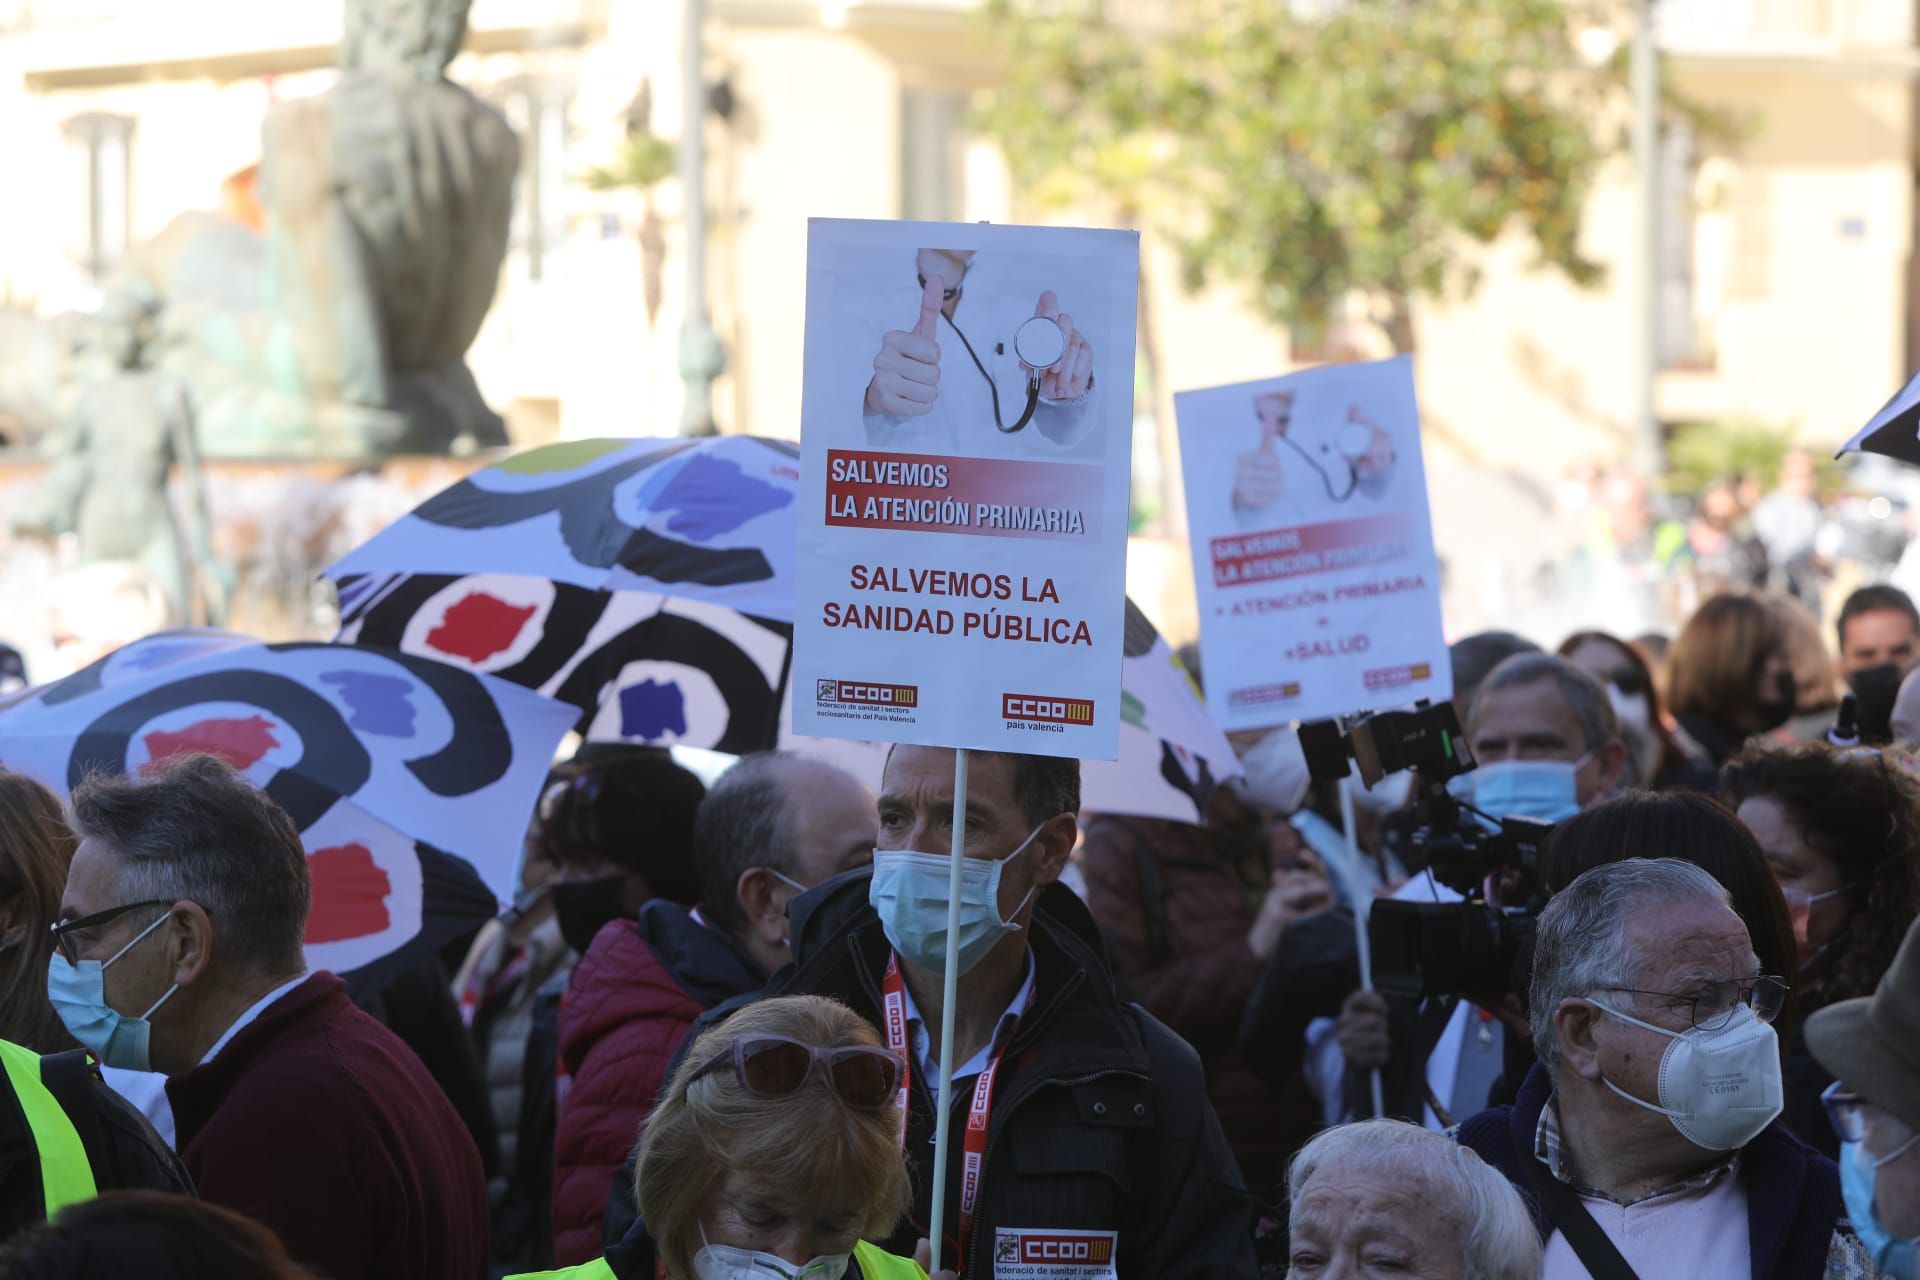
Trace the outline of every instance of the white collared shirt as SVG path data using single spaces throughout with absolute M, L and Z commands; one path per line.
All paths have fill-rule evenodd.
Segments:
M 1011 1025 L 1027 1012 L 1035 993 L 1035 965 L 1030 947 L 1026 953 L 1025 977 L 1013 1000 L 995 1024 L 994 1034 L 984 1046 L 963 1064 L 956 1065 L 953 1075 L 954 1082 L 980 1075 L 986 1069 L 992 1053 L 1002 1042 L 1002 1037 L 1012 1035 Z M 932 1058 L 930 1036 L 924 1026 L 909 986 L 903 982 L 908 1035 L 918 1069 L 931 1094 L 938 1094 L 938 1063 Z
M 201 1060 L 201 1066 L 211 1062 L 239 1032 L 256 1020 L 267 1008 L 307 980 L 312 975 L 304 972 L 269 992 L 239 1016 L 213 1045 Z

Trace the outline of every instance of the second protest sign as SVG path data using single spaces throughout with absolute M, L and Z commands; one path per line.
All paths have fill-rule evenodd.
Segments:
M 1254 729 L 1450 697 L 1452 687 L 1441 616 L 1439 576 L 1425 484 L 1411 360 L 1400 359 L 1326 367 L 1275 379 L 1213 388 L 1176 395 L 1209 706 L 1224 729 Z

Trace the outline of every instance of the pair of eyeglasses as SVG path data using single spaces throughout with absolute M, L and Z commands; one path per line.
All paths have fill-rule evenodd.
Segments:
M 784 1098 L 796 1094 L 816 1070 L 820 1070 L 836 1095 L 849 1106 L 861 1110 L 880 1110 L 895 1098 L 901 1078 L 902 1062 L 892 1053 L 870 1046 L 823 1048 L 773 1034 L 736 1037 L 730 1046 L 700 1066 L 689 1080 L 689 1084 L 731 1063 L 736 1082 L 748 1092 L 763 1098 Z
M 156 906 L 171 908 L 175 904 L 170 900 L 149 900 L 119 906 L 72 920 L 54 923 L 50 928 L 56 946 L 70 964 L 79 964 L 78 943 L 74 934 L 102 926 L 130 912 Z
M 1755 978 L 1733 982 L 1717 982 L 1704 984 L 1709 990 L 1688 994 L 1619 987 L 1609 989 L 1689 1004 L 1692 1027 L 1702 1030 L 1717 1030 L 1727 1025 L 1741 1006 L 1751 1007 L 1760 1022 L 1771 1023 L 1783 1009 L 1790 986 L 1783 978 L 1764 974 Z

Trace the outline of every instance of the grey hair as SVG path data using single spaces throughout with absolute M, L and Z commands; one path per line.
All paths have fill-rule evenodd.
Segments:
M 299 832 L 283 808 L 214 756 L 198 754 L 176 759 L 138 778 L 96 773 L 81 783 L 72 795 L 73 825 L 80 836 L 101 842 L 121 862 L 120 889 L 125 901 L 191 901 L 204 909 L 214 928 L 216 962 L 230 972 L 296 973 L 301 970 L 311 895 L 309 872 Z
M 799 758 L 787 752 L 764 751 L 743 756 L 715 781 L 699 805 L 694 825 L 693 854 L 700 881 L 702 912 L 719 931 L 739 935 L 748 923 L 738 898 L 738 878 L 750 868 L 763 867 L 791 876 L 795 860 L 782 766 Z
M 1290 1161 L 1287 1174 L 1289 1202 L 1294 1205 L 1315 1174 L 1327 1165 L 1357 1166 L 1403 1188 L 1415 1177 L 1459 1233 L 1463 1275 L 1469 1280 L 1537 1280 L 1542 1264 L 1542 1242 L 1522 1198 L 1509 1181 L 1473 1151 L 1436 1132 L 1398 1119 L 1370 1119 L 1326 1129 L 1311 1139 Z
M 1612 987 L 1632 987 L 1637 981 L 1637 959 L 1626 946 L 1625 925 L 1633 908 L 1652 899 L 1668 902 L 1692 900 L 1709 901 L 1733 909 L 1728 890 L 1697 864 L 1674 858 L 1632 858 L 1599 865 L 1580 875 L 1550 900 L 1538 919 L 1529 1001 L 1529 1021 L 1536 1054 L 1551 1072 L 1559 1063 L 1554 1018 L 1560 1003 Z
M 1604 686 L 1589 672 L 1556 655 L 1544 653 L 1525 653 L 1503 660 L 1480 685 L 1469 708 L 1467 728 L 1470 736 L 1485 698 L 1492 692 L 1552 680 L 1583 735 L 1582 750 L 1590 752 L 1621 736 L 1618 717 Z

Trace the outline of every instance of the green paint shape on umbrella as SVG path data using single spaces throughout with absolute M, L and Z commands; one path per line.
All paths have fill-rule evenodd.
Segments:
M 567 471 L 590 463 L 627 447 L 630 441 L 615 439 L 590 439 L 549 445 L 516 455 L 497 464 L 497 469 L 510 474 L 537 475 Z

